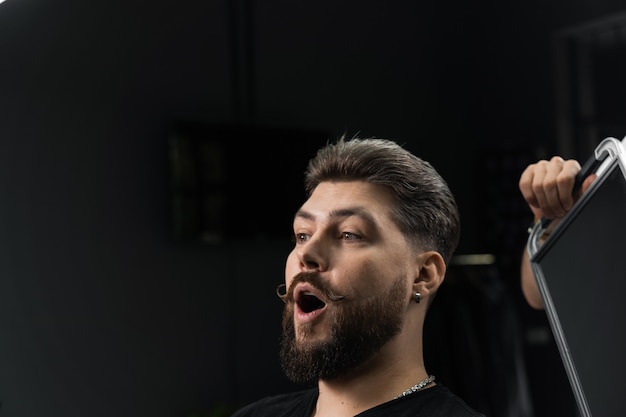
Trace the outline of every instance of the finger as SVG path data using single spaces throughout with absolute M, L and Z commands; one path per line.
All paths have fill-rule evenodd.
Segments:
M 533 214 L 536 221 L 546 215 L 541 208 L 546 206 L 546 196 L 542 185 L 547 169 L 549 162 L 546 160 L 541 160 L 528 166 L 522 174 L 520 178 L 519 185 L 520 190 Z
M 531 206 L 539 208 L 538 202 L 532 187 L 535 172 L 538 168 L 538 164 L 543 161 L 539 161 L 538 163 L 532 164 L 527 167 L 522 173 L 519 180 L 518 186 L 523 197 L 527 203 Z
M 596 178 L 597 178 L 597 174 L 590 174 L 584 181 L 581 188 L 581 194 L 585 192 Z
M 557 215 L 561 216 L 565 214 L 573 205 L 575 201 L 575 198 L 573 194 L 576 180 L 576 175 L 580 172 L 581 167 L 577 160 L 570 159 L 562 163 L 560 171 L 557 174 L 555 180 L 556 187 L 558 190 L 559 203 L 561 212 Z M 555 208 L 557 203 L 555 201 Z
M 559 157 L 553 157 L 551 160 L 541 164 L 542 171 L 537 170 L 533 182 L 533 190 L 536 196 L 539 206 L 543 213 L 544 217 L 551 219 L 562 214 L 563 209 L 560 201 L 558 188 L 556 182 L 556 178 L 562 167 L 564 160 Z

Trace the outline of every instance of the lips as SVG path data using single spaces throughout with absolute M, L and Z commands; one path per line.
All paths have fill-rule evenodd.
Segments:
M 294 299 L 296 307 L 296 314 L 299 319 L 307 321 L 312 319 L 320 314 L 325 310 L 327 305 L 321 292 L 306 282 L 301 284 L 298 284 L 294 291 Z

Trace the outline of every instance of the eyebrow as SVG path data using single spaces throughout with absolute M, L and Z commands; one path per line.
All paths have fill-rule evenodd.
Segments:
M 334 210 L 329 213 L 329 218 L 344 218 L 346 217 L 357 216 L 370 223 L 374 225 L 375 221 L 371 214 L 362 207 L 356 206 L 358 207 L 348 207 Z M 308 220 L 314 220 L 315 216 L 311 213 L 307 211 L 300 209 L 295 214 L 294 218 L 300 218 Z

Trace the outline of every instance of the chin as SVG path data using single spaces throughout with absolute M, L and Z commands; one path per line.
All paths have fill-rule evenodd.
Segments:
M 303 330 L 300 325 L 296 331 L 295 341 L 296 345 L 299 349 L 310 349 L 310 348 L 325 344 L 329 341 L 329 337 L 327 335 L 321 334 L 318 332 L 311 331 L 310 326 L 305 325 Z

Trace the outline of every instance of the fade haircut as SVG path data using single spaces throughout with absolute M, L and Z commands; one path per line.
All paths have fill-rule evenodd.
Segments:
M 460 217 L 456 201 L 447 184 L 430 163 L 416 156 L 392 140 L 373 138 L 360 139 L 356 137 L 347 140 L 343 135 L 338 140 L 319 149 L 315 157 L 310 160 L 305 173 L 305 189 L 308 197 L 319 184 L 326 181 L 352 181 L 356 180 L 386 186 L 391 192 L 395 205 L 392 209 L 393 220 L 410 242 L 423 250 L 434 250 L 440 253 L 447 265 L 458 245 L 460 233 Z

